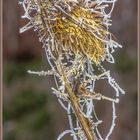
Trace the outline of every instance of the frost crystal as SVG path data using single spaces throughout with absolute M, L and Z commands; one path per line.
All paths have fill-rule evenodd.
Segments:
M 25 12 L 22 18 L 24 19 L 28 19 L 29 21 L 25 26 L 20 29 L 21 33 L 32 28 L 38 32 L 39 40 L 43 44 L 43 48 L 45 52 L 48 61 L 51 67 L 51 70 L 38 72 L 34 71 L 28 70 L 28 73 L 32 74 L 36 74 L 40 76 L 54 75 L 54 79 L 56 83 L 56 89 L 52 88 L 53 92 L 58 98 L 60 105 L 67 111 L 70 129 L 63 132 L 58 136 L 57 140 L 62 139 L 66 134 L 70 134 L 73 140 L 108 140 L 114 128 L 116 115 L 115 110 L 115 106 L 119 101 L 119 95 L 125 93 L 119 86 L 111 76 L 110 71 L 105 69 L 102 64 L 105 60 L 111 63 L 114 63 L 114 59 L 112 55 L 116 48 L 121 48 L 122 46 L 115 42 L 112 35 L 108 30 L 111 25 L 111 19 L 110 19 L 116 0 L 22 0 L 24 1 L 19 3 L 22 5 Z M 102 137 L 98 129 L 98 125 L 102 124 L 103 121 L 98 119 L 95 109 L 95 100 L 106 100 L 112 103 L 112 123 L 108 132 L 105 138 Z M 114 89 L 115 96 L 114 98 L 105 96 L 101 93 L 95 93 L 95 83 L 100 79 L 106 80 L 110 86 Z M 71 118 L 74 114 L 76 121 Z

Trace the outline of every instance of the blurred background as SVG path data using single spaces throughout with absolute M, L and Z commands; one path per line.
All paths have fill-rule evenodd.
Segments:
M 49 69 L 49 66 L 45 59 L 43 50 L 41 49 L 41 45 L 38 41 L 37 34 L 31 30 L 27 31 L 23 34 L 19 34 L 19 28 L 25 25 L 25 21 L 20 18 L 23 13 L 23 9 L 18 4 L 18 0 L 3 0 L 3 36 L 4 34 L 3 43 L 3 53 L 4 61 L 3 70 L 4 82 L 3 86 L 4 90 L 3 100 L 4 140 L 56 140 L 57 136 L 64 130 L 69 128 L 67 120 L 67 116 L 65 111 L 61 107 L 58 102 L 56 97 L 52 94 L 51 87 L 55 85 L 52 77 L 40 77 L 32 75 L 26 74 L 28 69 L 39 71 Z M 123 45 L 123 49 L 117 49 L 114 55 L 116 62 L 115 64 L 107 64 L 106 68 L 111 70 L 112 75 L 123 89 L 126 91 L 126 95 L 121 95 L 121 99 L 119 104 L 117 106 L 117 117 L 116 126 L 114 131 L 110 138 L 112 140 L 137 140 L 137 0 L 117 0 L 112 16 L 113 24 L 110 30 L 116 37 L 119 43 Z M 100 104 L 95 107 L 98 113 L 106 122 L 110 122 L 110 116 L 109 118 L 108 108 L 107 104 L 104 105 Z M 99 87 L 107 92 L 111 91 L 103 85 L 100 84 Z M 107 129 L 105 124 L 101 129 L 104 136 L 107 131 L 105 130 Z M 71 140 L 71 137 L 64 137 L 64 140 Z

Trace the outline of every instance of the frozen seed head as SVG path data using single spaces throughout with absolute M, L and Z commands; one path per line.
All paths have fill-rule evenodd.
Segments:
M 57 1 L 49 0 L 48 1 L 42 0 L 33 0 L 29 2 L 32 3 L 32 7 L 30 4 L 29 7 L 30 11 L 28 11 L 32 18 L 31 19 L 31 25 L 25 28 L 29 29 L 33 27 L 36 28 L 39 34 L 40 41 L 45 42 L 47 39 L 47 43 L 54 48 L 62 51 L 64 50 L 68 52 L 71 51 L 74 55 L 78 53 L 82 55 L 83 57 L 87 57 L 92 60 L 95 64 L 99 64 L 100 62 L 104 60 L 106 54 L 106 46 L 108 35 L 110 34 L 107 29 L 108 24 L 104 21 L 107 21 L 109 19 L 105 19 L 105 16 L 101 10 L 105 6 L 98 6 L 96 1 L 92 2 L 87 2 L 86 4 L 81 0 L 82 1 L 72 0 L 61 0 Z M 33 12 L 33 8 L 35 9 L 36 7 L 36 12 Z M 30 12 L 31 10 L 32 8 L 32 12 Z M 21 31 L 22 33 L 22 28 Z M 52 42 L 53 39 L 53 44 Z
M 42 76 L 54 75 L 54 79 L 56 84 L 56 89 L 52 88 L 53 92 L 58 98 L 60 105 L 67 111 L 70 128 L 70 130 L 66 130 L 59 135 L 57 140 L 63 139 L 61 138 L 69 133 L 73 138 L 73 140 L 84 140 L 88 139 L 103 140 L 108 140 L 110 136 L 113 131 L 115 124 L 116 115 L 115 106 L 119 101 L 119 95 L 125 93 L 119 86 L 111 76 L 109 71 L 108 71 L 102 66 L 101 62 L 105 60 L 111 63 L 114 63 L 114 59 L 112 55 L 116 48 L 123 47 L 112 39 L 112 34 L 107 30 L 111 24 L 110 17 L 114 7 L 115 0 L 22 0 L 24 1 L 19 3 L 22 4 L 25 12 L 22 18 L 28 19 L 29 21 L 25 26 L 20 29 L 21 33 L 27 30 L 32 28 L 38 32 L 39 40 L 43 44 L 42 48 L 44 49 L 46 57 L 51 67 L 51 70 L 43 71 L 34 71 L 28 70 L 27 73 Z M 112 102 L 112 118 L 111 125 L 106 137 L 102 138 L 99 130 L 98 129 L 98 125 L 101 125 L 102 121 L 97 117 L 95 110 L 95 100 L 104 100 Z M 110 87 L 114 89 L 115 94 L 114 98 L 106 96 L 106 94 L 100 93 L 95 93 L 96 80 L 107 80 Z M 106 13 L 105 10 L 109 5 L 112 5 L 109 13 Z M 73 123 L 72 114 L 75 114 L 76 119 Z M 96 64 L 96 66 L 92 64 Z

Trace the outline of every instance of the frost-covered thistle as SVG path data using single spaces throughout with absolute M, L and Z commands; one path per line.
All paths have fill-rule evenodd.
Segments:
M 36 74 L 40 76 L 54 75 L 55 82 L 57 88 L 52 88 L 53 92 L 58 98 L 58 100 L 62 107 L 67 111 L 70 129 L 63 132 L 58 136 L 57 140 L 60 140 L 65 135 L 69 133 L 73 138 L 73 140 L 108 140 L 112 132 L 115 125 L 115 120 L 116 116 L 115 111 L 115 104 L 119 102 L 119 95 L 124 93 L 124 92 L 110 75 L 110 71 L 105 69 L 102 65 L 102 61 L 107 61 L 114 64 L 114 60 L 112 54 L 115 48 L 119 47 L 123 47 L 113 40 L 112 34 L 110 33 L 108 29 L 111 24 L 110 17 L 115 4 L 116 0 L 22 0 L 24 1 L 19 3 L 23 6 L 25 12 L 22 18 L 25 18 L 29 20 L 28 24 L 21 28 L 20 31 L 21 33 L 31 28 L 38 32 L 39 40 L 43 44 L 43 48 L 45 52 L 48 61 L 51 67 L 51 70 L 38 72 L 32 71 L 27 71 L 32 74 Z M 99 120 L 96 114 L 94 106 L 94 100 L 106 100 L 112 103 L 112 121 L 111 126 L 105 138 L 102 137 L 98 129 L 98 125 L 102 123 L 102 120 Z M 106 80 L 110 86 L 114 89 L 115 93 L 115 98 L 105 96 L 101 93 L 96 93 L 94 90 L 95 83 L 101 79 Z M 110 9 L 108 13 L 106 13 L 106 8 L 110 6 Z M 76 120 L 71 119 L 74 114 Z

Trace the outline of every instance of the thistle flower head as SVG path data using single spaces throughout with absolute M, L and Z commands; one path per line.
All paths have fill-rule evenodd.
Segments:
M 116 0 L 48 0 L 24 0 L 21 3 L 26 13 L 21 17 L 30 20 L 25 26 L 20 29 L 20 32 L 23 32 L 31 28 L 38 32 L 39 41 L 43 43 L 43 47 L 45 51 L 48 61 L 51 67 L 51 70 L 38 72 L 28 70 L 28 73 L 42 75 L 54 75 L 56 85 L 57 89 L 53 88 L 53 93 L 58 97 L 58 100 L 61 105 L 67 112 L 70 126 L 70 130 L 65 131 L 59 135 L 57 140 L 59 140 L 65 135 L 69 133 L 71 134 L 74 140 L 107 140 L 111 134 L 115 125 L 115 120 L 116 116 L 115 109 L 115 104 L 119 102 L 119 95 L 120 93 L 124 94 L 124 92 L 110 75 L 110 71 L 108 71 L 102 66 L 101 62 L 105 60 L 111 63 L 114 63 L 114 59 L 112 55 L 114 48 L 121 47 L 119 44 L 112 39 L 112 34 L 108 30 L 111 23 L 110 17 Z M 98 125 L 103 122 L 97 117 L 94 106 L 94 100 L 106 100 L 112 103 L 112 117 L 111 126 L 105 138 L 102 137 L 98 129 Z M 108 84 L 113 88 L 115 92 L 115 98 L 105 96 L 105 94 L 95 92 L 95 82 L 101 79 L 107 80 Z M 109 5 L 110 3 L 112 5 L 108 14 L 105 10 Z M 76 123 L 73 122 L 71 114 L 74 114 L 76 118 Z M 96 74 L 96 71 L 92 65 L 96 63 L 98 74 Z
M 49 10 L 50 7 L 46 7 L 49 6 L 46 4 L 42 5 L 42 11 L 44 15 L 43 19 L 45 23 L 48 22 L 49 29 L 52 30 L 52 35 L 57 44 L 57 46 L 61 48 L 59 49 L 69 50 L 73 52 L 75 54 L 79 53 L 84 56 L 86 56 L 92 60 L 96 63 L 99 63 L 102 58 L 104 57 L 105 53 L 105 43 L 100 39 L 104 40 L 108 33 L 107 29 L 103 23 L 103 19 L 101 14 L 92 12 L 86 7 L 74 1 L 60 1 L 58 5 L 54 6 L 55 10 Z M 47 28 L 45 28 L 43 33 L 46 33 Z M 48 19 L 45 18 L 45 12 L 47 15 Z M 46 35 L 50 36 L 49 30 Z
M 26 13 L 28 18 L 30 18 L 30 24 L 27 26 L 32 26 L 36 29 L 38 30 L 39 36 L 41 42 L 45 42 L 49 45 L 51 46 L 52 50 L 57 49 L 66 52 L 72 52 L 74 55 L 79 54 L 84 57 L 86 57 L 90 59 L 96 64 L 98 64 L 106 59 L 111 62 L 112 61 L 113 63 L 113 60 L 108 60 L 108 56 L 109 57 L 111 57 L 109 59 L 113 59 L 110 53 L 109 52 L 108 46 L 111 46 L 113 49 L 113 42 L 111 42 L 112 38 L 111 34 L 108 30 L 108 26 L 111 25 L 110 22 L 109 17 L 111 16 L 107 16 L 103 11 L 103 9 L 107 6 L 103 4 L 101 6 L 97 1 L 63 0 L 55 1 L 57 0 L 26 0 L 26 3 L 30 4 L 28 8 Z M 26 28 L 24 28 L 20 30 L 22 31 Z

